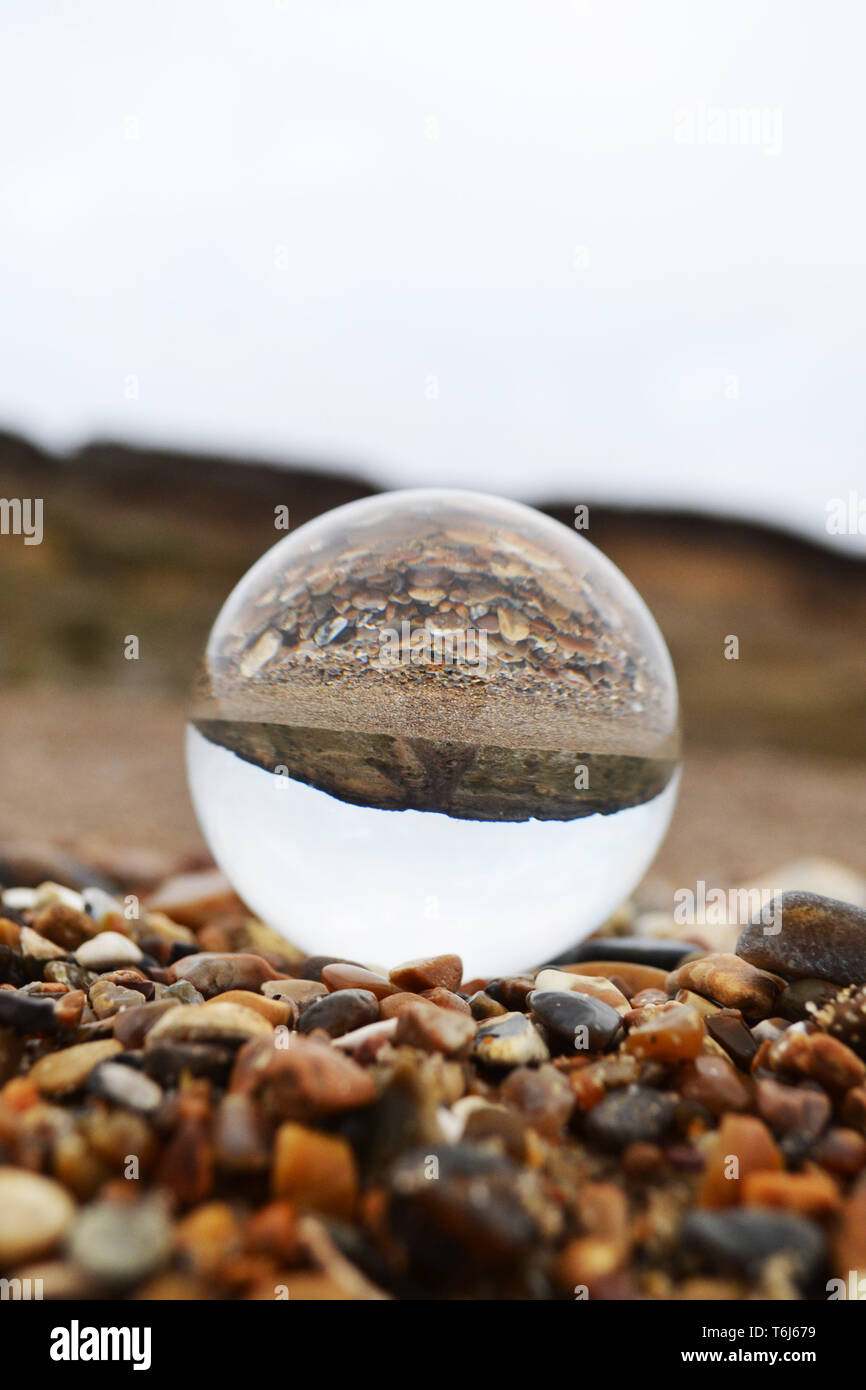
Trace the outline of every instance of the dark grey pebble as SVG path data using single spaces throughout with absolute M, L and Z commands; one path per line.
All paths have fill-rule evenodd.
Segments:
M 479 1271 L 495 1271 L 526 1259 L 540 1239 L 536 1215 L 540 1208 L 533 1181 L 509 1159 L 486 1148 L 460 1143 L 452 1146 L 422 1150 L 405 1155 L 393 1166 L 388 1183 L 391 1227 L 407 1251 L 411 1274 L 438 1282 L 443 1278 L 454 1284 L 475 1277 Z
M 673 1127 L 678 1107 L 678 1097 L 635 1083 L 623 1089 L 613 1091 L 592 1108 L 584 1123 L 584 1134 L 591 1141 L 606 1150 L 616 1152 L 634 1142 L 644 1141 L 656 1143 L 665 1138 Z
M 615 1009 L 600 999 L 574 991 L 542 991 L 530 993 L 528 1003 L 536 1020 L 544 1025 L 560 1045 L 565 1044 L 570 1051 L 601 1051 L 609 1045 L 621 1028 L 621 1017 Z
M 351 988 L 337 991 L 314 1000 L 302 1008 L 297 1027 L 299 1033 L 308 1033 L 318 1028 L 324 1029 L 331 1037 L 338 1037 L 377 1020 L 379 1016 L 378 1000 L 372 992 L 362 989 Z
M 56 1032 L 58 1025 L 53 1004 L 50 999 L 43 997 L 33 997 L 20 993 L 0 989 L 0 1027 L 10 1027 L 19 1032 L 27 1034 Z
M 708 1270 L 753 1277 L 766 1259 L 783 1253 L 792 1258 L 800 1284 L 807 1284 L 821 1268 L 825 1255 L 825 1240 L 819 1226 L 804 1217 L 767 1208 L 751 1207 L 727 1211 L 691 1211 L 685 1217 L 681 1228 L 680 1241 L 683 1252 L 696 1258 Z
M 740 957 L 761 968 L 794 978 L 824 978 L 844 985 L 866 983 L 866 909 L 808 892 L 789 891 L 778 895 L 772 901 L 774 920 L 768 924 L 760 916 L 745 927 L 738 940 L 736 950 Z
M 626 962 L 657 967 L 666 971 L 673 971 L 686 957 L 701 949 L 696 944 L 673 939 L 632 936 L 591 938 L 578 944 L 548 963 L 552 966 L 587 961 L 605 960 Z

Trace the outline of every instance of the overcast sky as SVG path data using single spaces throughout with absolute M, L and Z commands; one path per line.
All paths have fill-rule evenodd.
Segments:
M 62 450 L 96 435 L 284 460 L 299 457 L 361 470 L 380 484 L 453 483 L 526 497 L 689 505 L 763 518 L 866 551 L 864 535 L 827 536 L 827 503 L 854 490 L 866 500 L 864 373 L 866 354 L 866 201 L 864 177 L 866 7 L 856 1 L 632 0 L 529 4 L 506 0 L 389 0 L 341 5 L 275 0 L 5 0 L 0 12 L 2 165 L 0 235 L 0 423 Z

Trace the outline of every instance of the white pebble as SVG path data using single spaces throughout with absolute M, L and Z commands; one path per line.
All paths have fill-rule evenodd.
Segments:
M 92 938 L 81 945 L 74 954 L 77 963 L 92 969 L 106 969 L 112 966 L 136 963 L 142 959 L 142 953 L 139 947 L 127 937 L 117 932 L 105 931 Z

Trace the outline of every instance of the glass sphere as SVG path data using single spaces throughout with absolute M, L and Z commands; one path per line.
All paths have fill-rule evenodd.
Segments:
M 359 500 L 314 519 L 271 547 L 236 586 L 215 621 L 193 692 L 188 733 L 188 771 L 193 802 L 210 850 L 253 912 L 309 953 L 338 956 L 386 967 L 423 955 L 456 952 L 470 976 L 512 973 L 558 955 L 594 930 L 631 892 L 653 859 L 667 827 L 676 797 L 680 751 L 676 681 L 666 645 L 644 602 L 615 566 L 581 535 L 528 507 L 488 495 L 448 490 L 406 490 Z

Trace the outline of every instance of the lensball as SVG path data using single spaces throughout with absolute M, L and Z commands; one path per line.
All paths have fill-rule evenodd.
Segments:
M 215 859 L 254 913 L 304 950 L 389 967 L 416 957 L 453 951 L 464 959 L 466 977 L 511 973 L 553 958 L 596 929 L 633 890 L 657 852 L 676 801 L 680 748 L 676 681 L 668 650 L 647 606 L 617 568 L 582 535 L 524 505 L 479 493 L 408 489 L 357 501 L 320 516 L 279 541 L 243 576 L 215 620 L 194 688 L 187 739 L 190 790 L 198 819 Z

